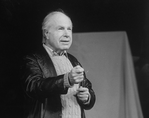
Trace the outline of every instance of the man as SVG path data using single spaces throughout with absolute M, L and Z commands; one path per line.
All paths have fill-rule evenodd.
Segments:
M 24 73 L 22 78 L 24 85 L 24 89 L 27 95 L 32 101 L 33 104 L 31 109 L 27 118 L 85 118 L 84 109 L 91 109 L 95 102 L 95 95 L 90 81 L 86 78 L 84 70 L 81 66 L 77 59 L 68 53 L 66 52 L 70 47 L 72 43 L 72 23 L 70 19 L 67 15 L 59 11 L 55 11 L 48 14 L 45 18 L 42 25 L 43 35 L 43 44 L 42 51 L 38 53 L 35 53 L 25 58 Z

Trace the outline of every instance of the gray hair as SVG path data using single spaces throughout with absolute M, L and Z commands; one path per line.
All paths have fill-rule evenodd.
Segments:
M 67 16 L 62 10 L 60 11 L 54 11 L 49 13 L 44 19 L 42 23 L 42 34 L 43 32 L 42 43 L 44 44 L 46 40 L 45 31 L 50 28 L 50 27 L 52 23 L 52 16 L 56 15 L 54 14 L 60 14 L 58 13 L 63 14 L 65 15 L 69 18 L 71 17 L 68 17 L 68 14 Z

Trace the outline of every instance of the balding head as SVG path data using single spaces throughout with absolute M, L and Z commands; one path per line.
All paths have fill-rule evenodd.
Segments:
M 50 12 L 44 19 L 42 25 L 42 30 L 46 29 L 51 25 L 53 21 L 53 17 L 57 15 L 64 15 L 70 19 L 65 13 L 58 11 L 52 11 L 54 12 Z

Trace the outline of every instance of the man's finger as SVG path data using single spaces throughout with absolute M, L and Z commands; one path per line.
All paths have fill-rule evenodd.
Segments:
M 85 70 L 82 68 L 83 67 L 77 66 L 73 68 L 77 71 L 75 72 L 83 72 Z
M 88 91 L 88 88 L 80 86 L 82 87 L 78 88 L 78 91 L 83 92 Z
M 81 78 L 75 77 L 78 78 L 74 80 L 78 83 L 80 83 L 82 80 L 83 82 L 83 80 L 82 76 Z

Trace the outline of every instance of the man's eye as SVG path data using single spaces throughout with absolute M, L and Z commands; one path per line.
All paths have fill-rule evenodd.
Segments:
M 72 28 L 68 28 L 68 30 L 72 30 Z
M 57 29 L 59 30 L 63 30 L 65 28 L 61 27 L 59 28 Z

